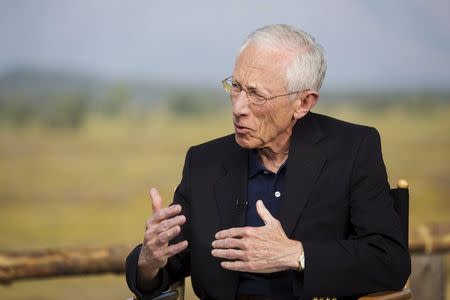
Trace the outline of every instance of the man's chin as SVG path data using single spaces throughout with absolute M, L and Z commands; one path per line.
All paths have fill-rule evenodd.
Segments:
M 256 140 L 249 138 L 248 137 L 238 133 L 235 133 L 235 139 L 237 144 L 243 148 L 248 149 L 254 149 L 258 147 L 258 144 Z

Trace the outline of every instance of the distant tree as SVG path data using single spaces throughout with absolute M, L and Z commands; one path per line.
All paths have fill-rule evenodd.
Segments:
M 64 94 L 55 99 L 51 102 L 54 107 L 47 107 L 44 111 L 45 114 L 44 121 L 49 127 L 56 128 L 67 128 L 76 129 L 82 126 L 84 120 L 89 109 L 89 98 L 86 94 L 78 92 L 74 92 L 65 94 Z
M 196 99 L 193 94 L 186 92 L 175 92 L 170 96 L 168 101 L 169 111 L 175 114 L 184 115 L 192 115 L 201 113 L 202 109 L 200 103 Z
M 107 117 L 115 117 L 124 111 L 128 105 L 132 97 L 132 94 L 130 90 L 126 85 L 120 84 L 116 84 L 108 91 L 106 95 L 102 100 L 100 104 L 100 111 L 104 113 Z
M 171 93 L 168 98 L 168 108 L 169 112 L 177 115 L 186 116 L 195 116 L 215 111 L 223 107 L 222 102 L 227 103 L 224 101 L 217 101 L 217 96 L 213 93 L 207 91 L 201 90 L 178 90 Z
M 2 96 L 0 100 L 0 118 L 9 121 L 17 126 L 21 127 L 25 125 L 31 121 L 35 116 L 35 112 L 32 104 L 21 96 L 16 95 L 14 96 L 10 96 L 8 97 Z

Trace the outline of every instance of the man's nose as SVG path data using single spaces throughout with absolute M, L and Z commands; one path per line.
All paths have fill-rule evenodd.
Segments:
M 232 112 L 234 116 L 238 117 L 240 116 L 249 114 L 250 110 L 250 106 L 249 105 L 250 103 L 247 95 L 245 91 L 242 90 L 237 96 L 232 98 Z

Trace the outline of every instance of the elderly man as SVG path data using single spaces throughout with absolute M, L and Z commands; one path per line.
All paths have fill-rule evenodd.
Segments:
M 127 281 L 130 288 L 139 298 L 150 299 L 180 279 L 190 275 L 195 293 L 202 299 L 309 299 L 314 296 L 331 297 L 351 297 L 364 293 L 402 288 L 410 273 L 410 258 L 401 233 L 399 219 L 394 210 L 381 152 L 379 135 L 374 128 L 351 124 L 310 112 L 319 99 L 319 91 L 327 68 L 322 49 L 309 34 L 288 25 L 272 25 L 258 29 L 249 36 L 239 52 L 232 75 L 221 82 L 230 95 L 235 133 L 191 148 L 187 153 L 181 182 L 175 192 L 173 205 L 163 209 L 161 197 L 155 189 L 150 190 L 154 213 L 147 222 L 143 244 L 134 249 L 127 259 Z

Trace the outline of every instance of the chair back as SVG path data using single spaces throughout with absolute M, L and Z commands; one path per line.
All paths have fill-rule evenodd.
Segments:
M 397 188 L 391 189 L 390 193 L 394 200 L 394 207 L 396 211 L 400 217 L 401 227 L 406 245 L 408 245 L 409 241 L 409 194 L 409 183 L 405 180 L 402 179 L 397 182 Z

